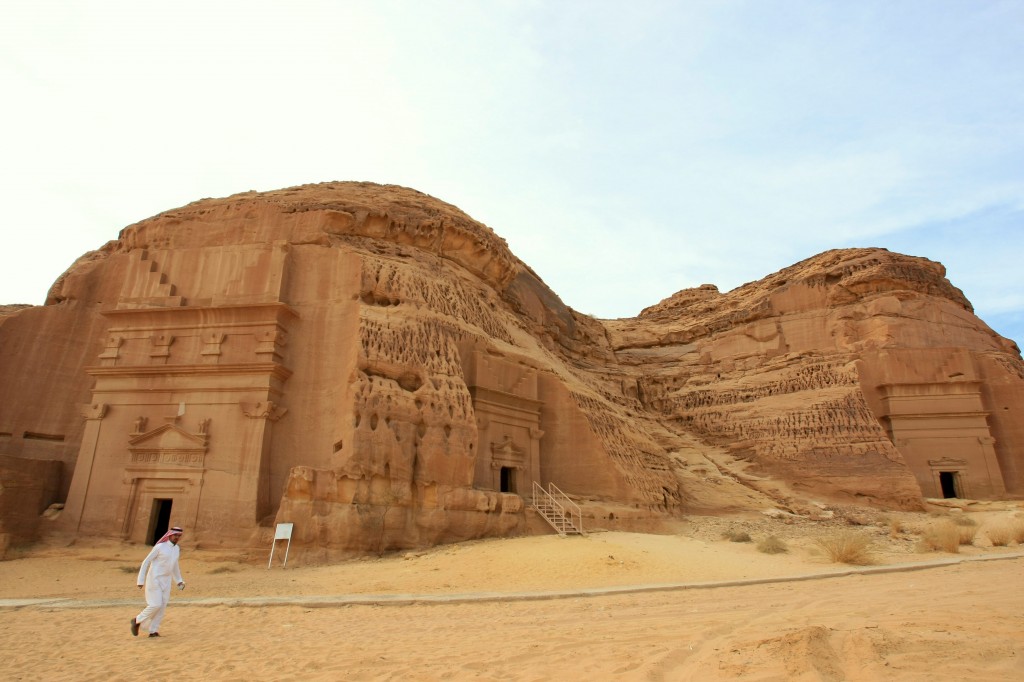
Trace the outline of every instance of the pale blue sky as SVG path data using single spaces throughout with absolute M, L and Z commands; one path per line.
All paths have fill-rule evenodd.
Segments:
M 572 308 L 602 317 L 630 316 L 683 288 L 712 282 L 726 291 L 832 247 L 877 246 L 941 261 L 987 323 L 1010 338 L 1024 343 L 1024 270 L 1017 263 L 1024 241 L 1024 1 L 803 1 L 699 2 L 467 1 L 91 3 L 7 0 L 0 32 L 0 188 L 4 241 L 0 263 L 0 303 L 41 303 L 49 286 L 81 253 L 101 246 L 127 224 L 199 198 L 331 180 L 365 180 L 410 186 L 458 206 L 494 229 Z

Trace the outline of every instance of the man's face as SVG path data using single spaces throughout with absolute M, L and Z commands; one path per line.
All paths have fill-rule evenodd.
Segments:
M 180 534 L 174 534 L 169 537 L 169 541 L 174 544 L 178 544 L 178 542 L 181 536 Z

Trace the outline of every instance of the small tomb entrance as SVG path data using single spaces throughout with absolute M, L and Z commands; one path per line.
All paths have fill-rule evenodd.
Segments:
M 958 498 L 962 496 L 959 493 L 959 472 L 953 471 L 939 471 L 939 481 L 943 498 Z
M 150 525 L 147 544 L 154 545 L 167 532 L 170 522 L 173 499 L 153 499 L 150 520 Z
M 512 467 L 502 466 L 500 469 L 500 492 L 507 493 L 517 493 L 517 489 L 515 477 L 515 471 Z

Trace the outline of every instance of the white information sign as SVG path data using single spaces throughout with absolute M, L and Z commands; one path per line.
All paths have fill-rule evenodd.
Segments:
M 286 567 L 293 527 L 293 523 L 281 523 L 276 526 L 275 536 L 272 545 L 270 555 L 268 562 L 268 569 L 270 568 L 273 560 L 274 552 L 276 548 L 277 541 L 282 540 L 287 540 L 286 550 L 282 567 Z

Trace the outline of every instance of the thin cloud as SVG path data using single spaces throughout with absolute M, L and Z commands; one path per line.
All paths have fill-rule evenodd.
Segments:
M 0 301 L 41 303 L 50 285 L 79 255 L 113 238 L 124 225 L 202 197 L 330 180 L 367 180 L 408 185 L 456 205 L 492 227 L 572 307 L 603 317 L 629 316 L 684 287 L 712 283 L 727 291 L 826 249 L 844 246 L 881 246 L 942 261 L 984 319 L 1012 338 L 1024 339 L 1024 284 L 1012 259 L 1024 205 L 1024 9 L 1016 2 L 636 2 L 409 2 L 176 3 L 172 8 L 117 1 L 98 5 L 12 1 L 0 30 L 0 79 L 8 104 L 0 113 L 0 197 L 5 207 L 5 247 L 0 258 Z

